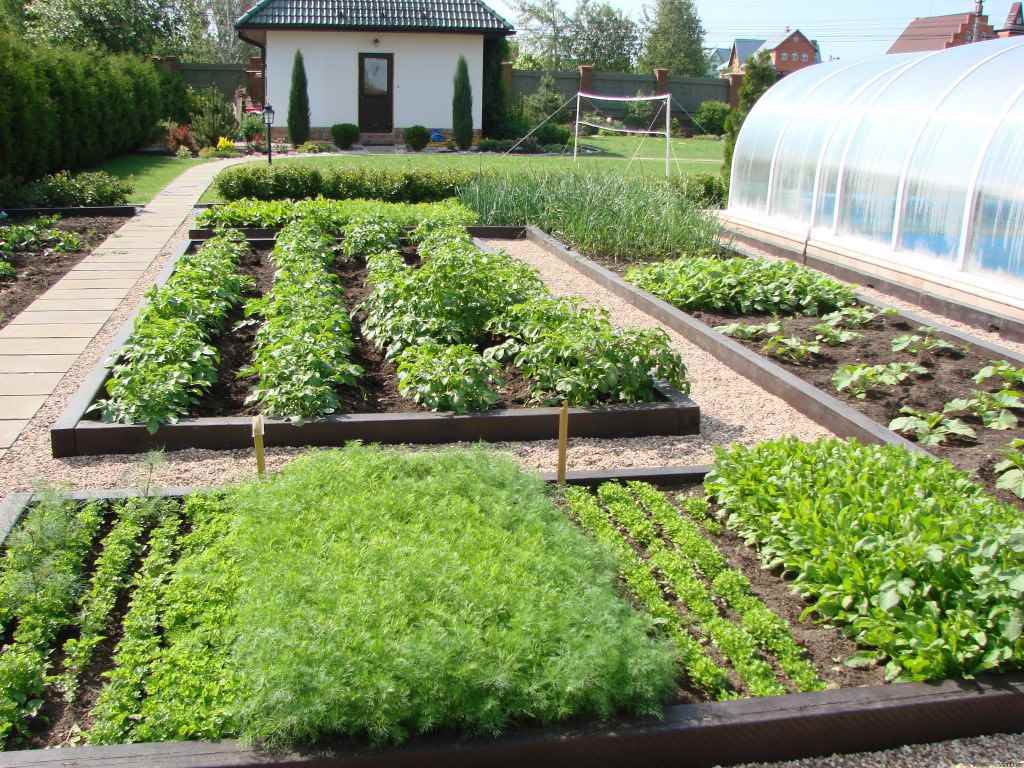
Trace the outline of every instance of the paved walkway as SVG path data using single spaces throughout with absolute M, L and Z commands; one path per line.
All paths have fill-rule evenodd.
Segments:
M 0 459 L 107 320 L 172 237 L 220 170 L 239 161 L 234 159 L 207 163 L 190 168 L 166 187 L 139 213 L 112 235 L 0 331 Z

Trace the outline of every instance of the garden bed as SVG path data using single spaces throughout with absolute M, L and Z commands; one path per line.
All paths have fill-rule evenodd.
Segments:
M 9 321 L 57 282 L 109 236 L 123 225 L 124 219 L 106 214 L 80 216 L 73 214 L 58 220 L 52 225 L 44 224 L 38 236 L 19 235 L 24 229 L 25 222 L 19 221 L 0 225 L 0 239 L 11 240 L 4 243 L 0 261 L 10 265 L 11 276 L 0 276 L 0 327 L 5 326 Z M 74 236 L 71 240 L 47 237 L 46 230 L 55 229 Z
M 790 315 L 781 318 L 779 327 L 761 338 L 745 340 L 724 335 L 715 328 L 735 323 L 758 325 L 773 321 L 772 315 L 753 309 L 746 313 L 697 309 L 685 311 L 633 284 L 611 270 L 568 249 L 549 236 L 531 227 L 527 236 L 557 258 L 583 272 L 636 307 L 652 315 L 707 350 L 727 364 L 837 434 L 871 442 L 899 445 L 912 449 L 918 448 L 913 430 L 900 435 L 888 428 L 904 406 L 925 413 L 940 412 L 953 398 L 971 398 L 974 391 L 997 392 L 1003 383 L 996 375 L 977 384 L 971 379 L 991 361 L 1005 360 L 1015 367 L 1024 366 L 1023 356 L 978 337 L 931 323 L 909 312 L 891 312 L 865 296 L 848 291 L 850 299 L 879 316 L 865 326 L 846 329 L 863 335 L 833 347 L 819 341 L 819 352 L 799 362 L 763 352 L 764 343 L 772 336 L 812 343 L 818 334 L 810 329 L 823 323 L 822 317 Z M 973 429 L 977 439 L 969 440 L 951 436 L 941 445 L 926 444 L 926 450 L 949 459 L 967 471 L 975 472 L 991 491 L 1019 504 L 1020 499 L 1009 491 L 996 488 L 995 466 L 1002 462 L 1012 440 L 1024 435 L 1019 425 L 1006 431 L 983 428 L 979 417 L 968 412 L 950 412 Z M 900 383 L 869 388 L 863 398 L 837 388 L 832 379 L 842 365 L 883 365 L 893 362 L 920 364 L 924 372 L 914 373 Z M 943 339 L 963 349 L 963 354 L 922 350 L 916 355 L 908 351 L 891 351 L 895 338 L 915 335 L 924 340 Z M 661 291 L 665 299 L 672 299 L 671 288 Z M 1010 413 L 1024 417 L 1022 409 L 1010 408 Z
M 886 748 L 909 743 L 1020 729 L 1024 718 L 1024 675 L 1012 674 L 942 682 L 936 663 L 962 670 L 978 662 L 979 649 L 966 646 L 945 663 L 937 649 L 898 641 L 925 606 L 921 584 L 954 577 L 940 596 L 942 615 L 963 603 L 995 638 L 1001 612 L 979 609 L 1012 596 L 981 595 L 940 558 L 913 558 L 915 547 L 962 551 L 960 539 L 999 534 L 1010 510 L 958 487 L 957 474 L 894 449 L 848 448 L 832 440 L 811 446 L 782 442 L 723 454 L 707 484 L 710 506 L 694 488 L 678 495 L 640 482 L 599 484 L 594 494 L 576 486 L 559 494 L 561 510 L 587 535 L 571 535 L 539 488 L 504 460 L 481 452 L 409 456 L 357 447 L 306 458 L 269 481 L 218 494 L 167 491 L 173 498 L 130 499 L 132 492 L 84 494 L 65 514 L 80 515 L 98 497 L 102 517 L 78 551 L 78 601 L 91 608 L 83 614 L 65 596 L 54 640 L 61 649 L 82 635 L 79 617 L 107 605 L 103 629 L 113 641 L 97 647 L 90 668 L 97 685 L 81 684 L 73 715 L 47 725 L 30 716 L 25 746 L 66 745 L 66 750 L 8 752 L 5 765 L 221 765 L 512 766 L 530 758 L 542 765 L 651 765 L 687 757 L 689 765 L 708 766 Z M 445 632 L 455 658 L 475 658 L 462 646 L 485 636 L 500 647 L 520 631 L 535 632 L 538 622 L 520 623 L 521 613 L 553 609 L 545 635 L 584 651 L 586 630 L 563 634 L 582 606 L 572 593 L 586 584 L 599 590 L 582 602 L 588 612 L 606 600 L 607 571 L 559 585 L 557 601 L 515 599 L 506 578 L 527 578 L 515 591 L 532 589 L 531 576 L 513 566 L 522 548 L 545 542 L 525 563 L 558 553 L 563 568 L 580 556 L 581 539 L 597 540 L 613 559 L 618 589 L 636 610 L 602 615 L 599 651 L 582 690 L 629 658 L 608 690 L 620 702 L 601 717 L 585 707 L 567 722 L 540 727 L 530 716 L 504 720 L 497 738 L 472 732 L 477 696 L 494 696 L 496 707 L 517 706 L 469 667 L 450 679 L 442 656 L 428 665 L 432 686 L 401 660 L 437 646 L 421 642 L 434 632 Z M 373 679 L 385 685 L 376 696 L 331 697 L 331 683 L 292 674 L 291 665 L 347 677 L 346 688 L 374 682 L 359 677 L 375 647 L 357 639 L 401 619 L 386 603 L 409 588 L 436 596 L 429 624 L 411 623 L 398 653 L 385 652 Z M 854 543 L 877 527 L 878 546 L 903 559 L 903 577 L 918 581 L 895 592 L 899 611 L 859 607 L 859 600 L 889 600 L 870 579 L 888 560 Z M 468 709 L 444 709 L 440 719 L 408 720 L 408 745 L 369 744 L 361 727 L 428 708 L 435 697 Z M 535 712 L 551 703 L 550 666 L 514 665 L 500 691 L 524 682 L 533 692 L 525 705 Z M 484 614 L 462 611 L 434 586 L 452 579 L 464 590 L 496 590 L 506 596 L 478 603 Z M 834 627 L 855 623 L 858 613 L 896 631 L 877 635 L 886 651 L 856 645 Z M 827 513 L 845 482 L 847 501 L 833 529 L 793 536 L 802 516 Z M 240 563 L 263 561 L 272 589 L 234 579 Z M 885 654 L 910 677 L 937 678 L 936 682 L 881 685 Z M 346 661 L 330 658 L 331 642 L 302 643 L 306 625 L 338 636 Z M 343 548 L 355 557 L 351 571 L 321 567 L 325 546 Z M 272 752 L 232 742 L 187 744 L 172 740 L 233 738 L 242 735 L 273 743 Z M 238 664 L 265 665 L 271 688 L 242 696 L 255 677 Z M 29 496 L 11 499 L 0 520 L 5 530 L 28 508 Z M 389 568 L 388 558 L 441 558 L 430 568 Z M 632 717 L 627 710 L 654 694 L 661 717 Z M 172 739 L 170 743 L 69 747 L 67 735 L 89 744 Z M 96 589 L 99 571 L 120 574 L 114 592 Z M 833 583 L 852 597 L 848 608 L 834 615 Z M 912 501 L 921 482 L 935 497 L 929 511 Z M 886 524 L 884 499 L 898 499 L 899 526 Z M 460 555 L 457 573 L 442 566 L 450 548 L 484 555 Z M 993 563 L 1010 572 L 1020 556 L 1003 549 Z M 132 645 L 146 617 L 170 616 Z M 654 645 L 674 657 L 670 686 Z M 57 680 L 67 680 L 63 652 L 50 659 Z M 420 535 L 440 536 L 439 554 L 421 546 Z M 491 552 L 490 530 L 498 526 L 507 543 Z M 800 599 L 784 574 L 803 573 Z M 647 640 L 631 633 L 640 617 L 649 623 Z M 131 542 L 117 558 L 108 553 L 112 540 Z M 1010 652 L 1007 670 L 1021 663 L 1021 648 Z M 555 652 L 532 641 L 526 654 Z M 818 546 L 814 569 L 801 558 Z M 775 465 L 779 460 L 791 468 L 787 480 Z M 420 517 L 424 503 L 442 514 Z M 346 592 L 346 600 L 328 599 L 335 588 Z M 574 670 L 568 654 L 556 666 Z M 870 471 L 886 471 L 883 487 Z M 363 534 L 362 517 L 376 520 Z M 461 535 L 443 535 L 454 522 Z M 942 619 L 939 632 L 957 631 Z M 232 645 L 237 632 L 251 640 Z M 485 562 L 487 578 L 473 576 Z
M 337 445 L 355 439 L 386 443 L 431 443 L 551 439 L 557 436 L 559 408 L 537 403 L 529 377 L 507 360 L 494 372 L 495 394 L 491 409 L 458 413 L 434 412 L 400 392 L 396 360 L 364 332 L 366 310 L 354 314 L 351 323 L 353 345 L 348 357 L 361 371 L 358 380 L 333 387 L 334 412 L 300 420 L 277 417 L 266 419 L 266 445 Z M 188 448 L 234 449 L 252 446 L 251 416 L 263 409 L 253 396 L 260 384 L 256 374 L 243 370 L 252 364 L 256 342 L 256 325 L 241 323 L 243 303 L 237 302 L 221 324 L 224 329 L 210 341 L 216 352 L 216 380 L 173 423 L 160 423 L 154 430 L 143 424 L 104 423 L 88 412 L 103 395 L 111 375 L 105 361 L 96 367 L 50 432 L 54 456 L 141 452 L 158 446 L 172 450 Z M 649 435 L 698 434 L 700 427 L 699 408 L 681 390 L 656 380 L 650 401 L 628 404 L 598 403 L 569 408 L 569 431 L 573 437 L 631 437 Z M 240 260 L 238 272 L 254 285 L 243 298 L 252 301 L 269 293 L 274 281 L 269 241 L 252 240 L 252 250 Z M 330 269 L 342 289 L 338 306 L 354 308 L 370 296 L 365 258 L 335 263 Z M 130 336 L 137 318 L 131 317 L 111 345 L 106 358 L 117 358 Z M 414 245 L 403 247 L 407 265 L 419 264 Z M 174 272 L 173 261 L 156 282 L 163 286 Z M 176 258 L 195 251 L 203 243 L 193 240 Z

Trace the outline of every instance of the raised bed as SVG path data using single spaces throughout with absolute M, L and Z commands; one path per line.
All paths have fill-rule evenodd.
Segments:
M 54 227 L 75 234 L 81 239 L 81 248 L 66 252 L 53 252 L 50 248 L 44 247 L 17 251 L 9 255 L 0 255 L 0 259 L 12 265 L 14 269 L 14 275 L 10 277 L 0 277 L 0 327 L 2 327 L 61 279 L 109 236 L 123 225 L 123 216 L 134 214 L 112 214 L 102 212 L 106 209 L 53 209 L 66 211 Z M 33 215 L 37 217 L 54 214 L 44 212 L 50 209 L 28 209 L 44 211 Z M 0 222 L 0 226 L 19 222 L 15 219 L 11 221 Z M 87 210 L 91 213 L 79 213 Z
M 418 411 L 396 412 L 354 412 L 329 416 L 300 423 L 274 419 L 265 421 L 265 445 L 270 446 L 317 446 L 338 445 L 353 439 L 387 444 L 408 443 L 494 442 L 551 439 L 558 436 L 558 407 L 507 407 L 485 412 L 459 415 Z M 112 340 L 100 362 L 89 373 L 50 432 L 52 452 L 55 457 L 117 453 L 135 453 L 157 448 L 172 450 L 195 448 L 222 450 L 246 448 L 252 446 L 252 423 L 249 415 L 200 416 L 161 426 L 152 434 L 143 425 L 107 424 L 91 416 L 87 411 L 102 391 L 109 374 L 107 364 L 130 336 L 138 310 L 127 319 Z M 569 409 L 569 430 L 572 437 L 634 437 L 652 435 L 698 434 L 700 427 L 700 409 L 690 398 L 669 386 L 658 383 L 659 402 L 629 405 Z M 185 243 L 171 259 L 154 282 L 159 287 L 171 276 L 178 258 L 202 244 L 195 240 Z M 490 237 L 523 231 L 519 228 L 484 228 L 471 230 L 474 234 Z M 268 247 L 270 240 L 251 240 L 253 247 Z
M 720 702 L 679 704 L 666 707 L 662 719 L 618 719 L 605 723 L 575 722 L 559 726 L 518 728 L 499 738 L 469 738 L 448 732 L 415 739 L 404 747 L 379 749 L 345 743 L 317 749 L 269 753 L 237 742 L 170 742 L 12 751 L 0 755 L 3 766 L 59 766 L 63 768 L 102 766 L 181 768 L 227 768 L 231 766 L 359 766 L 387 768 L 394 766 L 520 766 L 526 761 L 545 766 L 628 766 L 677 765 L 684 755 L 686 765 L 696 768 L 895 748 L 907 744 L 1019 731 L 1024 725 L 1024 674 L 1013 674 L 965 680 L 856 687 Z M 13 494 L 0 509 L 0 545 L 32 500 L 32 494 Z M 644 481 L 676 483 L 683 474 L 698 483 L 707 468 L 675 470 L 645 470 Z M 570 482 L 593 484 L 612 479 L 637 479 L 636 470 L 570 475 Z M 73 493 L 71 497 L 80 501 L 126 499 L 136 494 L 130 489 Z M 188 488 L 157 491 L 158 496 L 182 497 L 192 492 Z
M 89 206 L 65 207 L 15 208 L 8 208 L 0 209 L 1 212 L 12 218 L 27 218 L 43 216 L 58 215 L 62 217 L 131 217 L 136 215 L 142 207 L 131 205 L 120 205 L 118 206 Z
M 913 380 L 897 387 L 888 399 L 861 399 L 836 391 L 828 380 L 838 364 L 826 361 L 817 367 L 774 360 L 761 353 L 762 341 L 743 342 L 724 335 L 711 327 L 739 320 L 761 323 L 772 318 L 761 315 L 742 317 L 704 313 L 687 313 L 630 283 L 611 270 L 570 249 L 542 231 L 529 226 L 526 236 L 560 261 L 582 272 L 633 306 L 649 314 L 704 349 L 746 377 L 838 435 L 872 443 L 899 445 L 911 451 L 923 451 L 922 447 L 887 428 L 890 420 L 897 416 L 895 403 L 902 398 L 913 403 Z M 893 336 L 914 333 L 920 325 L 930 327 L 940 337 L 962 346 L 968 351 L 962 359 L 936 355 L 929 361 L 948 381 L 963 380 L 963 397 L 975 386 L 969 379 L 988 360 L 1003 360 L 1024 367 L 1024 356 L 1004 347 L 968 333 L 935 323 L 908 311 L 897 311 L 893 317 L 878 321 L 871 336 L 865 336 L 860 346 L 865 353 L 880 361 L 897 358 L 887 348 Z M 991 489 L 994 485 L 992 467 L 1001 457 L 998 447 L 1021 435 L 1021 429 L 994 432 L 977 426 L 978 444 L 951 443 L 928 449 L 970 471 L 979 471 Z M 784 329 L 798 330 L 820 321 L 816 318 L 782 318 Z M 858 302 L 881 311 L 887 307 L 864 294 L 857 294 Z M 852 347 L 830 348 L 822 344 L 823 354 L 850 355 Z M 904 353 L 901 358 L 911 362 L 914 358 Z M 1008 492 L 1002 497 L 1013 500 Z

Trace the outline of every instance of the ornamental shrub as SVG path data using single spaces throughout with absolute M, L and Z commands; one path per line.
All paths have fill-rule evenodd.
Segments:
M 731 109 L 726 102 L 712 100 L 702 102 L 694 115 L 694 121 L 702 134 L 720 136 L 725 133 L 725 121 Z
M 0 184 L 0 205 L 7 207 L 64 207 L 125 205 L 134 187 L 130 181 L 119 179 L 104 171 L 97 171 L 72 174 L 67 171 L 61 171 L 37 180 L 23 186 Z
M 310 110 L 307 79 L 303 58 L 301 50 L 296 50 L 293 63 L 287 123 L 290 140 L 293 145 L 301 145 L 308 141 L 310 136 Z
M 211 86 L 196 93 L 194 99 L 194 111 L 191 116 L 191 131 L 200 147 L 210 147 L 216 145 L 220 137 L 234 135 L 237 129 L 237 123 L 231 105 L 216 87 Z
M 404 138 L 407 145 L 414 151 L 418 152 L 424 149 L 428 144 L 430 140 L 430 131 L 422 125 L 414 125 L 404 130 Z
M 454 90 L 452 112 L 452 135 L 459 148 L 465 150 L 472 146 L 473 136 L 472 95 L 467 62 L 464 57 L 460 55 L 457 65 L 454 81 Z
M 331 126 L 331 133 L 333 141 L 338 148 L 344 150 L 350 149 L 353 144 L 359 139 L 360 134 L 360 130 L 357 125 L 348 123 L 342 124 L 335 124 Z

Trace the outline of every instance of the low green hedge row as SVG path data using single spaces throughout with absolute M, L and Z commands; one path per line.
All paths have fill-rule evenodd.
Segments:
M 329 269 L 336 257 L 336 241 L 313 221 L 291 223 L 281 232 L 271 256 L 276 270 L 273 286 L 268 293 L 247 303 L 246 315 L 262 318 L 256 335 L 252 364 L 238 373 L 242 376 L 255 375 L 259 380 L 248 399 L 268 416 L 300 420 L 333 413 L 339 405 L 336 387 L 356 384 L 363 369 L 351 360 L 354 343 L 341 285 Z
M 748 258 L 683 257 L 679 259 L 630 268 L 625 275 L 628 281 L 683 310 L 744 314 L 802 315 L 819 316 L 855 303 L 855 294 L 850 288 L 822 274 L 789 261 Z
M 892 446 L 868 446 L 831 439 L 809 444 L 786 438 L 752 447 L 737 446 L 717 452 L 714 470 L 706 480 L 707 491 L 717 502 L 729 526 L 758 548 L 765 566 L 791 574 L 794 589 L 810 603 L 804 614 L 841 627 L 864 649 L 846 663 L 864 666 L 884 661 L 889 679 L 939 679 L 1024 668 L 1024 527 L 1018 509 L 996 500 L 947 462 Z
M 9 177 L 0 180 L 0 207 L 57 207 L 112 206 L 125 205 L 134 188 L 132 182 L 119 179 L 104 171 L 85 172 L 74 174 L 67 171 L 61 171 L 23 185 L 15 182 Z
M 201 212 L 196 219 L 196 226 L 206 228 L 258 228 L 277 229 L 295 221 L 312 220 L 333 233 L 339 233 L 350 221 L 377 218 L 410 228 L 417 226 L 421 221 L 440 222 L 466 226 L 476 222 L 476 213 L 453 200 L 446 200 L 435 203 L 390 203 L 372 200 L 343 200 L 339 201 L 317 198 L 295 202 L 288 200 L 265 201 L 245 199 L 212 207 Z
M 247 164 L 224 170 L 218 175 L 215 184 L 217 191 L 225 201 L 232 201 L 247 198 L 266 200 L 290 199 L 297 200 L 322 196 L 329 199 L 367 199 L 408 203 L 431 202 L 455 196 L 459 188 L 467 183 L 473 175 L 468 171 L 449 169 L 407 169 L 399 170 L 367 167 L 349 168 L 340 167 L 323 170 L 303 164 L 294 163 L 286 165 Z
M 209 240 L 196 252 L 182 256 L 170 278 L 162 287 L 152 289 L 146 294 L 147 302 L 135 322 L 132 333 L 119 354 L 106 385 L 107 398 L 98 400 L 92 407 L 106 422 L 141 423 L 154 433 L 161 423 L 173 423 L 188 411 L 216 381 L 218 356 L 210 341 L 222 328 L 232 307 L 241 302 L 243 291 L 251 285 L 251 279 L 238 273 L 237 266 L 249 247 L 240 233 L 227 232 Z

